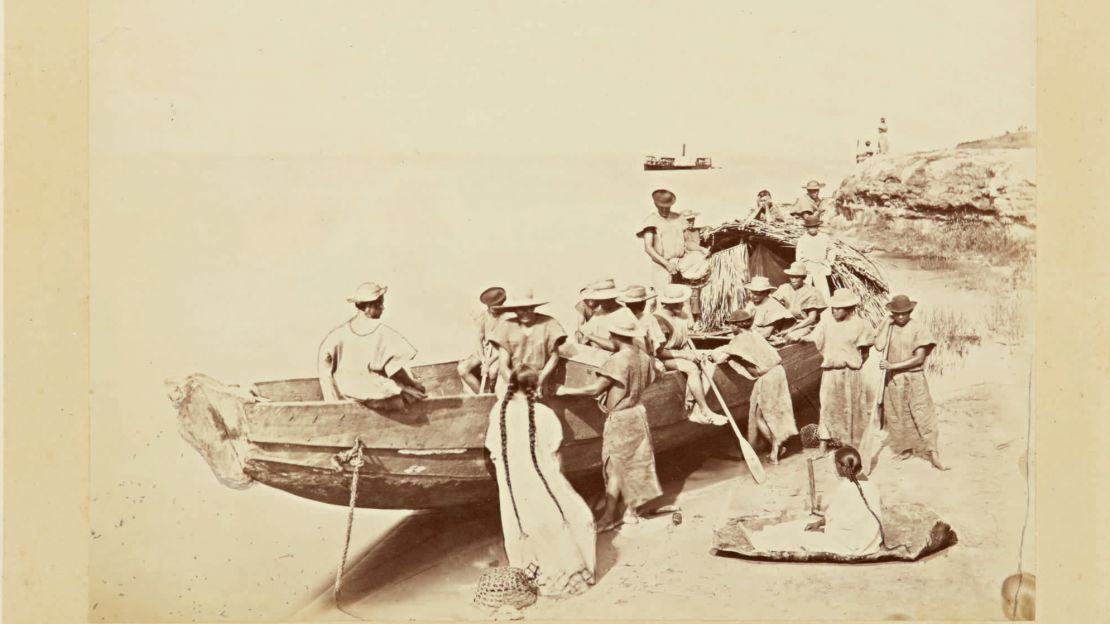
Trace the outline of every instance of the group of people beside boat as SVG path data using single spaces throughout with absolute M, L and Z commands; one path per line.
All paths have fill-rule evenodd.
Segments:
M 863 532 L 879 527 L 878 495 L 866 481 L 878 449 L 860 453 L 870 413 L 860 372 L 872 348 L 883 352 L 885 441 L 902 458 L 920 454 L 941 470 L 935 412 L 923 369 L 935 341 L 925 325 L 911 318 L 916 302 L 900 294 L 886 305 L 890 315 L 877 328 L 858 314 L 859 295 L 843 288 L 830 293 L 828 277 L 836 247 L 821 231 L 816 209 L 800 215 L 807 231 L 798 245 L 798 259 L 784 271 L 789 281 L 776 288 L 766 276 L 755 276 L 745 285 L 751 300 L 727 318 L 732 335 L 727 345 L 708 351 L 696 350 L 690 339 L 694 324 L 690 286 L 682 283 L 704 258 L 687 252 L 688 215 L 672 215 L 675 194 L 661 188 L 652 194 L 656 209 L 637 232 L 653 265 L 652 286 L 632 285 L 619 290 L 612 279 L 595 280 L 581 289 L 574 343 L 609 353 L 592 383 L 575 387 L 554 384 L 552 377 L 570 337 L 557 320 L 536 310 L 546 303 L 528 292 L 512 298 L 501 286 L 487 289 L 478 296 L 484 308 L 475 319 L 476 351 L 458 363 L 461 382 L 474 393 L 493 392 L 497 399 L 491 411 L 486 444 L 496 470 L 507 555 L 511 565 L 530 571 L 544 593 L 555 595 L 581 592 L 594 581 L 594 533 L 673 509 L 663 504 L 643 393 L 666 370 L 686 376 L 688 419 L 707 426 L 728 424 L 726 417 L 708 408 L 705 385 L 713 383 L 714 366 L 727 366 L 753 382 L 748 415 L 748 441 L 754 447 L 761 437 L 768 441 L 770 463 L 777 463 L 788 439 L 798 434 L 788 380 L 777 346 L 808 340 L 821 353 L 819 439 L 838 447 L 834 464 L 877 523 L 864 523 Z M 319 351 L 319 374 L 324 400 L 354 399 L 377 409 L 398 409 L 426 397 L 427 389 L 406 368 L 416 354 L 411 344 L 381 320 L 388 288 L 367 282 L 349 299 L 358 313 L 327 335 Z M 561 473 L 558 455 L 563 426 L 544 402 L 551 397 L 595 397 L 606 418 L 602 438 L 604 503 L 598 520 Z M 873 539 L 851 541 L 842 535 L 863 514 L 835 496 L 842 513 L 827 511 L 824 524 L 805 527 L 829 536 L 810 543 L 855 552 L 874 547 Z M 781 545 L 781 531 L 758 539 Z

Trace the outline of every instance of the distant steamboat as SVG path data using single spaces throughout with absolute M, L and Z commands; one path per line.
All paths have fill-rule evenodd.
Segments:
M 693 163 L 689 163 L 686 158 L 686 147 L 683 143 L 681 162 L 674 157 L 664 157 L 658 158 L 650 155 L 645 158 L 644 167 L 644 171 L 673 170 L 692 170 L 709 169 L 713 168 L 712 159 L 708 157 L 700 157 L 695 159 Z

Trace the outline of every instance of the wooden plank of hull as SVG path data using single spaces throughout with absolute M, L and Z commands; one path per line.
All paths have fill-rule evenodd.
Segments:
M 492 465 L 483 449 L 452 455 L 411 456 L 371 449 L 366 452 L 366 463 L 360 470 L 357 506 L 363 508 L 424 510 L 486 504 L 497 501 L 497 488 Z M 348 466 L 338 469 L 329 465 L 331 453 L 318 452 L 309 460 L 295 461 L 293 453 L 270 454 L 262 451 L 246 460 L 244 471 L 256 481 L 315 501 L 346 506 L 349 502 L 352 469 Z M 596 437 L 575 443 L 565 444 L 561 449 L 566 476 L 579 490 L 601 476 L 601 439 Z M 683 447 L 696 440 L 717 433 L 721 429 L 691 423 L 684 418 L 678 422 L 652 429 L 652 438 L 657 455 Z
M 351 469 L 336 470 L 330 458 L 362 439 L 367 461 L 361 472 L 358 506 L 385 509 L 432 509 L 487 502 L 496 498 L 496 483 L 484 450 L 484 438 L 494 397 L 486 395 L 433 398 L 396 413 L 378 412 L 353 403 L 261 403 L 247 405 L 248 435 L 253 451 L 246 460 L 244 471 L 257 481 L 312 500 L 341 505 L 348 504 Z M 581 483 L 600 474 L 603 415 L 593 398 L 552 398 L 549 403 L 564 425 L 563 466 L 573 483 Z M 673 371 L 652 384 L 643 395 L 657 455 L 682 446 L 705 435 L 732 435 L 721 428 L 689 423 L 684 410 L 685 379 Z M 790 383 L 799 425 L 816 419 L 815 394 L 820 377 L 819 356 L 811 344 L 792 345 L 781 350 Z M 745 428 L 752 382 L 723 365 L 714 377 L 741 428 Z M 583 383 L 590 374 L 587 367 L 571 366 L 564 374 L 575 383 Z M 304 388 L 293 390 L 307 393 L 312 380 L 303 380 Z M 710 400 L 710 406 L 719 409 L 715 398 Z

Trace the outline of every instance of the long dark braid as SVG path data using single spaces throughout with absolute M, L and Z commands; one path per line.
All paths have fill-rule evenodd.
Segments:
M 520 518 L 511 483 L 511 478 L 508 457 L 508 439 L 506 425 L 506 415 L 507 407 L 513 395 L 516 391 L 516 386 L 515 379 L 511 380 L 501 404 L 500 411 L 500 426 L 502 453 L 502 461 L 505 471 L 505 478 L 518 528 L 523 536 L 525 533 Z
M 834 459 L 837 464 L 843 468 L 847 479 L 855 485 L 867 509 L 875 519 L 879 526 L 881 545 L 884 549 L 892 550 L 887 544 L 881 519 L 871 507 L 863 491 L 858 476 L 862 468 L 862 460 L 857 450 L 849 445 L 837 449 Z
M 543 483 L 549 495 L 556 506 L 565 524 L 567 521 L 561 505 L 552 490 L 541 469 L 536 452 L 536 426 L 534 412 L 536 397 L 534 389 L 527 389 L 525 394 L 528 404 L 529 432 L 531 455 L 536 472 Z

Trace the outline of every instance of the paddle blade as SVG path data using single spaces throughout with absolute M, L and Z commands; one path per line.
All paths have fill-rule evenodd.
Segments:
M 738 435 L 740 442 L 742 453 L 746 464 L 753 477 L 757 483 L 764 483 L 766 476 L 764 468 L 754 450 L 745 438 Z

